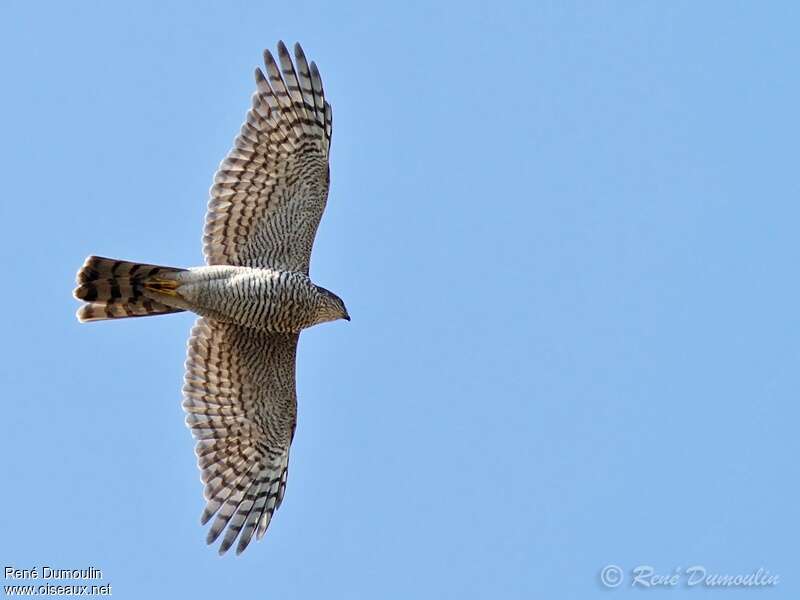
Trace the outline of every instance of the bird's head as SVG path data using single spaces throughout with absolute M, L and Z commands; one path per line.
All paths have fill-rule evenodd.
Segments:
M 343 319 L 350 321 L 350 316 L 342 299 L 332 292 L 317 285 L 318 297 L 315 318 L 315 324 Z

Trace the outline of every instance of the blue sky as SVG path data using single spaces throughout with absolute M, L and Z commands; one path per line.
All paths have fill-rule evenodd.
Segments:
M 0 562 L 18 567 L 101 568 L 116 598 L 219 597 L 290 598 L 579 598 L 629 596 L 797 597 L 799 369 L 798 154 L 798 9 L 795 3 L 422 3 L 5 3 L 0 11 L 2 219 L 4 341 L 0 354 L 4 403 Z M 218 558 L 198 523 L 203 504 L 190 433 L 183 424 L 180 393 L 190 314 L 79 326 L 71 293 L 75 271 L 89 253 L 186 267 L 201 263 L 201 230 L 210 180 L 244 118 L 262 48 L 299 41 L 320 67 L 334 111 L 331 194 L 311 262 L 314 280 L 344 297 L 354 321 L 320 326 L 301 335 L 298 363 L 299 420 L 285 501 L 264 539 L 239 557 Z M 677 588 L 660 593 L 630 587 L 630 570 L 642 564 L 668 575 L 701 564 L 711 573 L 746 574 L 761 568 L 781 577 L 777 587 L 742 591 Z M 603 589 L 597 574 L 608 563 L 622 566 L 626 578 L 616 590 Z

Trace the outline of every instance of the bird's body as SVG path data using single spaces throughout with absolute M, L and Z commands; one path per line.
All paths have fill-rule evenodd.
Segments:
M 329 297 L 303 273 L 249 267 L 227 266 L 205 266 L 173 274 L 166 280 L 175 284 L 173 305 L 222 322 L 235 324 L 267 332 L 284 333 L 298 333 L 303 329 L 325 321 Z M 170 304 L 169 297 L 163 301 Z
M 90 256 L 78 274 L 75 296 L 87 303 L 77 312 L 81 322 L 192 311 L 200 316 L 189 338 L 183 401 L 187 423 L 197 440 L 196 450 L 207 502 L 202 521 L 214 519 L 207 537 L 210 544 L 225 531 L 219 553 L 225 553 L 238 538 L 237 553 L 245 549 L 254 535 L 262 537 L 284 495 L 290 446 L 296 426 L 295 355 L 299 332 L 307 326 L 350 317 L 340 297 L 314 284 L 308 276 L 311 248 L 328 195 L 331 112 L 316 65 L 308 62 L 297 44 L 294 63 L 282 42 L 278 44 L 278 61 L 265 51 L 266 76 L 258 69 L 253 104 L 234 146 L 214 177 L 203 239 L 206 266 L 183 269 Z

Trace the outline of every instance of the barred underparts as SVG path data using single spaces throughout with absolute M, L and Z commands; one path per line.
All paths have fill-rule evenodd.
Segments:
M 246 549 L 254 534 L 261 539 L 284 496 L 291 443 L 296 425 L 295 355 L 300 330 L 317 324 L 350 317 L 342 299 L 312 282 L 308 275 L 312 245 L 328 196 L 332 114 L 316 64 L 308 62 L 299 44 L 294 45 L 294 62 L 284 44 L 279 41 L 277 62 L 269 50 L 264 53 L 266 75 L 258 68 L 252 106 L 230 153 L 221 163 L 211 188 L 203 240 L 206 267 L 178 268 L 89 256 L 78 273 L 75 297 L 85 302 L 76 315 L 81 322 L 148 316 L 190 311 L 200 316 L 190 335 L 183 392 L 187 423 L 197 441 L 196 450 L 206 502 L 201 523 L 212 521 L 207 540 L 211 544 L 224 532 L 219 551 L 223 554 L 238 540 L 236 554 Z

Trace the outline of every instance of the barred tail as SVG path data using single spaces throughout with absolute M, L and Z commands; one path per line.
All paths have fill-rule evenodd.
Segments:
M 88 302 L 77 311 L 77 317 L 80 322 L 133 317 L 138 317 L 181 312 L 184 310 L 171 306 L 163 301 L 174 295 L 175 282 L 169 279 L 169 275 L 185 271 L 184 269 L 137 263 L 94 256 L 89 256 L 77 276 L 77 287 L 74 292 L 75 298 Z

